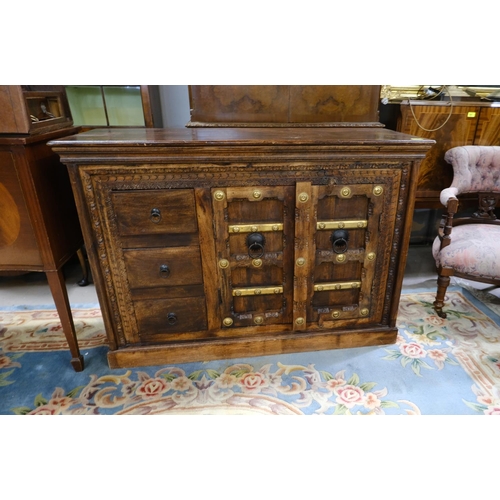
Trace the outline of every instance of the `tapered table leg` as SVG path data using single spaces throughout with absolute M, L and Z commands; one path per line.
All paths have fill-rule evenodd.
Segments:
M 84 367 L 84 362 L 79 350 L 76 334 L 64 277 L 61 268 L 57 271 L 50 271 L 46 273 L 49 285 L 62 326 L 69 348 L 72 358 L 71 363 L 75 371 L 83 371 Z

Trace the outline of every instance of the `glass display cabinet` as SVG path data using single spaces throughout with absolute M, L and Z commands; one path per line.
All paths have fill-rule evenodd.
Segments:
M 158 86 L 130 85 L 73 85 L 64 87 L 65 89 L 74 123 L 85 128 L 104 127 L 162 127 L 161 110 Z

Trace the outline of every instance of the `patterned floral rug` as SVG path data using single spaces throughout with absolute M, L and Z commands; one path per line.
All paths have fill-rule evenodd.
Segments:
M 448 292 L 446 320 L 439 318 L 432 309 L 433 293 L 403 293 L 398 318 L 399 335 L 395 345 L 159 366 L 133 369 L 112 370 L 107 366 L 105 336 L 99 307 L 73 309 L 73 313 L 86 368 L 81 374 L 73 371 L 57 314 L 54 310 L 40 308 L 0 311 L 0 415 L 47 414 L 190 414 L 267 414 L 290 415 L 313 414 L 340 415 L 459 415 L 500 414 L 500 318 L 492 309 L 465 290 L 459 289 Z

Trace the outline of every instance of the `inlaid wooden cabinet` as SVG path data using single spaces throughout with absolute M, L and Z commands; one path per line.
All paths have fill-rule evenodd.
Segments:
M 305 129 L 211 128 L 207 129 L 173 129 L 95 130 L 49 143 L 69 170 L 110 345 L 108 359 L 111 367 L 123 367 L 393 343 L 397 337 L 396 318 L 412 220 L 418 165 L 433 143 L 383 129 Z
M 412 101 L 411 107 L 408 103 L 401 103 L 400 108 L 400 113 L 397 130 L 401 132 L 436 141 L 421 166 L 417 190 L 417 208 L 442 208 L 439 198 L 440 192 L 451 184 L 453 177 L 453 168 L 443 159 L 446 151 L 456 146 L 475 145 L 500 145 L 500 109 L 487 102 L 453 102 L 445 101 L 431 102 L 427 101 L 417 102 Z

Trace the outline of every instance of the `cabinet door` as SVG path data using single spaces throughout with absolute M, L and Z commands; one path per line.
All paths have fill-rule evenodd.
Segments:
M 213 208 L 215 223 L 215 244 L 221 294 L 221 313 L 222 327 L 253 326 L 262 326 L 291 322 L 293 279 L 293 216 L 295 190 L 293 186 L 255 186 L 251 187 L 232 187 L 212 189 Z
M 390 261 L 388 254 L 395 233 L 397 193 L 395 187 L 399 184 L 396 171 L 387 171 L 387 179 L 380 182 L 382 175 L 373 183 L 360 181 L 354 177 L 344 179 L 344 183 L 337 185 L 313 185 L 304 182 L 297 185 L 297 206 L 295 252 L 295 271 L 294 324 L 295 330 L 321 328 L 334 328 L 382 321 L 384 298 L 388 281 Z
M 25 199 L 23 190 L 17 174 L 16 167 L 11 152 L 7 150 L 0 150 L 0 268 L 17 270 L 21 269 L 40 268 L 43 264 Z

